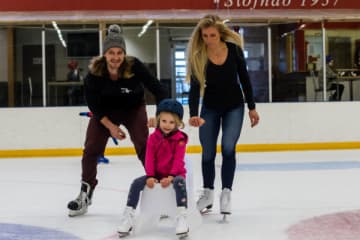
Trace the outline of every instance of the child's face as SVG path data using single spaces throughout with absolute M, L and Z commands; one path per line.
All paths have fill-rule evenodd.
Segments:
M 176 123 L 175 119 L 171 113 L 163 112 L 161 112 L 159 118 L 159 127 L 163 132 L 163 133 L 167 134 L 173 131 L 176 127 Z

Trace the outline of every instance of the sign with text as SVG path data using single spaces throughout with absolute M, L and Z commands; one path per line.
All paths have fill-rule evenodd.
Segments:
M 337 8 L 342 6 L 345 7 L 345 5 L 341 3 L 346 1 L 342 0 L 223 0 L 222 7 L 227 8 L 238 8 L 261 9 L 272 9 L 277 8 L 281 9 L 288 8 L 294 9 L 313 8 Z M 221 1 L 215 1 L 220 4 Z
M 155 1 L 143 0 L 128 1 L 110 0 L 94 1 L 96 0 L 79 0 L 81 1 L 65 0 L 58 1 L 50 0 L 38 0 L 34 1 L 24 0 L 18 0 L 14 1 L 2 1 L 0 8 L 0 12 L 3 11 L 84 11 L 107 10 L 117 11 L 118 10 L 167 10 L 171 9 L 188 10 L 225 9 L 360 9 L 360 0 L 180 0 L 159 0 Z

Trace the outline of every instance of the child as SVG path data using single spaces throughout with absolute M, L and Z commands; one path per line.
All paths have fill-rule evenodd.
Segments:
M 135 210 L 139 201 L 140 193 L 145 187 L 153 188 L 156 183 L 160 183 L 163 188 L 167 187 L 172 183 L 175 191 L 177 207 L 176 226 L 176 235 L 188 234 L 189 228 L 186 220 L 187 200 L 186 183 L 185 178 L 186 172 L 184 158 L 188 138 L 186 134 L 178 129 L 185 127 L 182 121 L 183 115 L 183 108 L 181 104 L 175 100 L 169 99 L 164 99 L 158 105 L 156 113 L 156 130 L 148 137 L 147 144 L 145 162 L 145 167 L 146 175 L 135 179 L 131 185 L 128 196 L 127 205 L 124 211 L 118 231 L 120 235 L 125 235 L 129 233 L 133 227 L 134 221 Z

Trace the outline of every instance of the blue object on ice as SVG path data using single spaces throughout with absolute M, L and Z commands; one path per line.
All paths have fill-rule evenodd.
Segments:
M 100 158 L 99 156 L 98 163 L 102 163 L 107 164 L 110 162 L 109 159 L 103 156 L 101 156 Z
M 80 240 L 79 238 L 69 233 L 49 228 L 18 224 L 4 223 L 0 223 L 0 240 L 34 240 L 32 239 L 41 240 L 53 240 L 57 239 L 76 240 Z

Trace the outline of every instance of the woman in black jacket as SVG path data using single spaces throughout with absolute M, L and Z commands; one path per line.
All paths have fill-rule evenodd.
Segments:
M 190 114 L 189 125 L 200 128 L 199 135 L 202 148 L 202 171 L 204 191 L 197 202 L 197 206 L 200 211 L 211 208 L 214 200 L 215 162 L 218 136 L 221 128 L 222 132 L 221 146 L 222 156 L 221 177 L 222 183 L 220 201 L 220 213 L 225 214 L 231 214 L 231 194 L 236 165 L 235 152 L 236 145 L 242 128 L 244 112 L 244 102 L 248 102 L 249 116 L 252 128 L 259 123 L 259 116 L 256 110 L 251 83 L 248 74 L 240 36 L 224 24 L 217 15 L 207 15 L 201 19 L 192 34 L 188 47 L 187 79 L 191 84 L 189 96 L 189 104 Z M 201 111 L 199 116 L 199 99 L 202 95 L 203 99 Z

